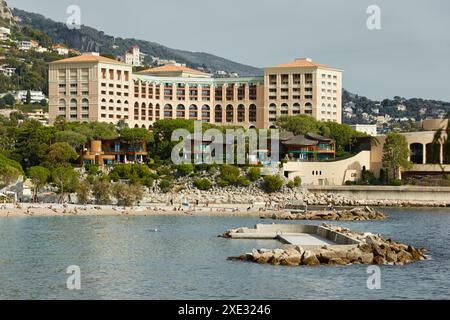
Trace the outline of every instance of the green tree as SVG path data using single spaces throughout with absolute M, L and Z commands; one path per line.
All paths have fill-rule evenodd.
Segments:
M 60 131 L 55 134 L 54 141 L 57 142 L 65 142 L 69 144 L 70 146 L 76 150 L 78 150 L 87 143 L 87 137 L 83 134 L 72 131 Z
M 131 207 L 137 204 L 142 200 L 143 196 L 143 192 L 141 186 L 137 184 L 132 185 L 124 183 L 118 183 L 113 186 L 113 194 L 117 201 L 117 205 L 127 207 Z
M 146 144 L 152 140 L 153 136 L 147 129 L 143 128 L 123 128 L 120 133 L 120 140 L 125 143 L 130 145 L 135 155 L 135 157 L 137 153 L 142 144 Z
M 54 166 L 58 165 L 65 164 L 72 160 L 76 160 L 78 157 L 78 155 L 74 148 L 66 142 L 59 142 L 52 144 L 49 148 L 48 153 L 46 157 L 46 161 L 47 161 L 49 165 Z
M 31 102 L 31 91 L 29 90 L 27 90 L 26 99 L 26 104 L 30 104 Z
M 18 179 L 20 175 L 23 175 L 23 171 L 21 165 L 17 162 L 8 158 L 0 153 L 0 186 L 3 187 L 10 185 L 13 182 Z
M 92 194 L 95 199 L 97 204 L 104 205 L 110 204 L 111 202 L 112 190 L 112 186 L 109 180 L 101 178 L 96 178 L 98 179 L 95 179 L 92 185 Z
M 303 135 L 309 133 L 319 133 L 318 121 L 312 117 L 307 115 L 298 115 L 294 116 L 285 116 L 280 118 L 276 123 L 279 128 L 283 130 L 292 132 L 296 135 Z
M 78 201 L 79 204 L 83 204 L 83 205 L 87 204 L 90 198 L 91 192 L 91 184 L 87 181 L 85 180 L 81 182 L 80 183 L 77 189 L 76 193 Z
M 263 188 L 264 190 L 269 193 L 273 193 L 279 191 L 280 191 L 283 186 L 283 179 L 278 175 L 266 175 L 265 177 L 264 175 Z
M 409 155 L 409 149 L 406 137 L 398 133 L 390 133 L 387 137 L 385 143 L 383 147 L 383 154 L 382 163 L 384 168 L 386 168 L 388 174 L 388 178 L 397 179 L 399 175 L 400 169 L 407 169 L 411 167 L 411 163 L 408 159 Z M 391 177 L 389 177 L 389 173 L 392 173 Z
M 3 99 L 6 105 L 10 106 L 14 106 L 16 102 L 16 101 L 13 95 L 9 94 L 8 94 L 4 96 Z
M 51 172 L 46 168 L 41 166 L 33 166 L 35 167 L 31 167 L 28 171 L 28 175 L 32 182 L 34 186 L 33 191 L 33 195 L 32 199 L 33 203 L 39 202 L 38 201 L 38 192 L 48 183 L 51 176 Z
M 79 174 L 71 166 L 67 165 L 59 165 L 53 169 L 52 174 L 52 178 L 53 182 L 57 188 L 57 191 L 60 197 L 59 198 L 60 203 L 64 202 L 65 198 L 68 193 L 76 192 L 79 184 Z

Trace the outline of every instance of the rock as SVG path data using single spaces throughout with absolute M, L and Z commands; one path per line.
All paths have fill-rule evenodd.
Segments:
M 379 255 L 376 255 L 373 259 L 373 263 L 377 265 L 382 265 L 386 264 L 386 261 L 384 257 Z
M 260 264 L 267 264 L 273 257 L 275 255 L 271 252 L 263 252 L 265 253 L 261 253 L 255 261 Z
M 328 265 L 347 265 L 348 263 L 348 261 L 346 261 L 340 258 L 333 258 L 328 261 Z
M 403 264 L 407 264 L 412 262 L 413 260 L 413 255 L 408 252 L 404 250 L 400 250 L 397 254 L 397 262 Z
M 286 252 L 281 256 L 280 261 L 281 265 L 292 266 L 296 266 L 300 265 L 301 261 L 301 257 L 302 257 L 298 251 L 294 250 L 295 252 L 296 253 L 290 252 Z
M 386 255 L 386 261 L 389 263 L 393 263 L 397 262 L 397 255 L 394 250 L 388 249 Z
M 301 264 L 309 266 L 313 266 L 320 265 L 320 263 L 315 254 L 308 250 L 306 250 L 303 255 L 301 260 Z

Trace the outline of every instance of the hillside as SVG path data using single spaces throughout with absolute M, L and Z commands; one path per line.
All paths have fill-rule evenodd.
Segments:
M 262 75 L 262 70 L 257 68 L 237 63 L 211 54 L 200 52 L 192 52 L 168 48 L 160 44 L 143 40 L 116 38 L 90 27 L 82 26 L 80 30 L 69 30 L 65 24 L 48 19 L 41 15 L 24 11 L 19 9 L 13 9 L 12 14 L 22 19 L 21 26 L 28 26 L 41 31 L 49 36 L 54 43 L 62 43 L 71 48 L 77 49 L 82 52 L 96 51 L 102 54 L 118 56 L 122 54 L 133 45 L 137 44 L 141 47 L 141 51 L 151 56 L 155 56 L 164 59 L 176 60 L 177 62 L 184 63 L 193 68 L 202 67 L 211 72 L 222 70 L 230 73 L 235 72 L 243 76 Z

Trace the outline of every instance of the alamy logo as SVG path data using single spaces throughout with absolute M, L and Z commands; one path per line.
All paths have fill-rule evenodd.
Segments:
M 372 274 L 368 277 L 366 285 L 369 290 L 377 290 L 381 289 L 381 269 L 377 266 L 369 266 L 367 269 L 367 274 Z
M 80 290 L 81 288 L 81 270 L 79 266 L 73 265 L 67 268 L 66 272 L 67 274 L 71 274 L 68 278 L 66 282 L 67 289 L 72 290 Z
M 81 10 L 79 6 L 75 5 L 71 5 L 67 8 L 66 12 L 69 16 L 66 21 L 66 25 L 68 29 L 73 30 L 77 29 L 77 30 L 81 29 Z
M 366 13 L 370 15 L 368 16 L 366 24 L 368 29 L 371 30 L 381 30 L 381 8 L 377 5 L 371 5 L 367 8 Z

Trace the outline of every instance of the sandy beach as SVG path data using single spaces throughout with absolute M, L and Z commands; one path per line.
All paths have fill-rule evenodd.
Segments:
M 94 205 L 53 204 L 41 204 L 21 203 L 19 204 L 6 204 L 0 205 L 0 218 L 5 217 L 41 217 L 64 216 L 146 216 L 167 215 L 192 216 L 199 215 L 222 216 L 243 216 L 270 217 L 275 213 L 284 211 L 254 207 L 250 204 L 235 204 L 225 205 L 227 204 L 204 206 L 193 206 L 187 207 L 164 204 L 153 204 L 145 206 L 123 207 L 107 205 L 108 206 Z

